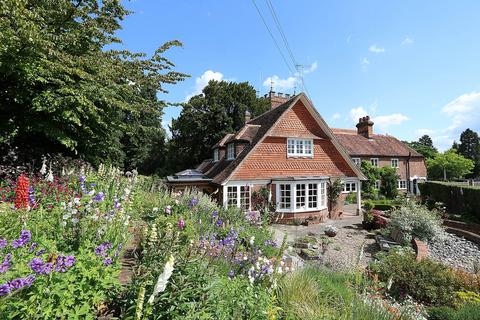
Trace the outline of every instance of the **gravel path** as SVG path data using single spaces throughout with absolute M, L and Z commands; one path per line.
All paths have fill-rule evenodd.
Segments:
M 432 258 L 452 267 L 465 269 L 467 271 L 472 272 L 476 271 L 474 265 L 477 264 L 477 267 L 480 267 L 480 246 L 470 241 L 456 235 L 445 232 L 441 240 L 437 240 L 428 244 L 429 254 Z

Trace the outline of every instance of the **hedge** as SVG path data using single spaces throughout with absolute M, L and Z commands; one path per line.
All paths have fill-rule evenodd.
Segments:
M 480 188 L 469 186 L 461 186 L 451 183 L 445 182 L 427 181 L 426 183 L 418 183 L 422 196 L 426 197 L 438 202 L 443 202 L 446 206 L 449 212 L 453 213 L 462 214 L 466 213 L 480 219 Z

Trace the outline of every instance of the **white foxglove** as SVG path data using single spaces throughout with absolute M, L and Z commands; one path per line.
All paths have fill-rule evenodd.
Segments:
M 149 304 L 153 304 L 156 295 L 157 295 L 165 290 L 169 279 L 171 276 L 174 269 L 174 258 L 171 254 L 170 256 L 166 263 L 163 271 L 158 278 L 157 282 L 154 288 L 154 290 L 148 301 Z

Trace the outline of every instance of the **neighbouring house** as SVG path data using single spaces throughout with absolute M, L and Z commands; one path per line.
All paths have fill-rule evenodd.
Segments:
M 346 150 L 304 93 L 292 96 L 270 92 L 271 110 L 251 120 L 247 112 L 244 126 L 238 132 L 228 134 L 212 147 L 212 159 L 206 160 L 195 169 L 189 169 L 167 177 L 167 183 L 173 192 L 195 187 L 211 195 L 226 207 L 233 206 L 252 211 L 252 194 L 264 188 L 268 191 L 270 201 L 275 205 L 276 212 L 281 220 L 315 218 L 323 219 L 330 218 L 335 219 L 342 213 L 345 194 L 341 195 L 334 210 L 330 210 L 328 199 L 328 184 L 340 178 L 343 182 L 353 182 L 357 184 L 365 178 Z M 357 212 L 360 212 L 361 194 L 357 187 Z
M 338 140 L 348 152 L 354 162 L 359 166 L 363 160 L 370 162 L 373 165 L 379 167 L 389 166 L 395 168 L 399 176 L 398 183 L 398 187 L 399 191 L 411 193 L 415 194 L 419 194 L 418 183 L 426 181 L 427 172 L 423 156 L 393 136 L 376 134 L 373 133 L 373 121 L 367 116 L 360 118 L 356 126 L 358 130 L 346 129 L 338 129 L 332 128 L 332 130 Z M 344 192 L 354 192 L 359 186 L 353 183 L 344 184 Z M 380 181 L 377 181 L 376 188 L 380 188 Z

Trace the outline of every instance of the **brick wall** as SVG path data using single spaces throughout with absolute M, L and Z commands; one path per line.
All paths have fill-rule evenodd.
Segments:
M 402 180 L 409 180 L 409 177 L 407 177 L 407 157 L 373 157 L 375 156 L 368 157 L 364 157 L 352 156 L 352 158 L 359 158 L 366 161 L 370 162 L 370 158 L 379 158 L 379 166 L 382 167 L 386 166 L 391 167 L 391 159 L 398 159 L 398 166 L 399 166 L 396 170 L 398 174 Z M 411 158 L 410 161 L 410 176 L 426 177 L 427 173 L 426 172 L 426 167 L 423 159 Z

